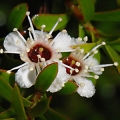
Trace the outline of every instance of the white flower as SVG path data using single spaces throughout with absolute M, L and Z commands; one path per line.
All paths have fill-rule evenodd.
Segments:
M 15 81 L 21 86 L 19 87 L 27 88 L 31 87 L 35 82 L 37 74 L 46 66 L 50 63 L 54 62 L 58 62 L 59 64 L 59 59 L 62 57 L 61 52 L 68 52 L 73 51 L 72 47 L 71 46 L 76 43 L 72 39 L 68 34 L 65 30 L 64 30 L 58 33 L 56 37 L 54 39 L 50 39 L 52 38 L 52 32 L 53 32 L 55 28 L 62 19 L 60 17 L 52 29 L 49 33 L 43 32 L 45 25 L 42 25 L 42 27 L 41 31 L 35 30 L 34 29 L 31 20 L 29 16 L 30 12 L 26 12 L 30 25 L 29 32 L 29 37 L 26 41 L 25 39 L 19 32 L 15 27 L 13 31 L 14 32 L 9 33 L 5 38 L 4 42 L 4 46 L 6 50 L 7 51 L 3 51 L 3 49 L 0 50 L 0 53 L 11 53 L 18 54 L 20 55 L 20 59 L 25 62 L 25 63 L 12 69 L 7 71 L 9 73 L 13 70 L 20 69 L 16 72 L 15 77 Z M 62 85 L 65 81 L 63 79 L 63 83 L 60 81 L 59 74 L 61 74 L 59 70 L 57 78 L 55 82 L 59 82 Z M 58 89 L 60 89 L 59 87 Z M 53 83 L 54 85 L 54 82 Z
M 82 78 L 77 78 L 76 81 L 77 79 L 77 83 L 79 87 L 78 86 L 77 91 L 80 95 L 80 96 L 85 97 L 87 97 L 88 98 L 93 96 L 95 92 L 95 87 L 92 82 L 92 81 L 86 79 L 81 77 Z
M 88 79 L 91 77 L 95 77 L 93 78 L 98 79 L 100 74 L 104 71 L 104 67 L 113 66 L 113 65 L 117 66 L 119 64 L 116 62 L 113 64 L 109 64 L 99 65 L 98 60 L 93 57 L 97 52 L 97 50 L 100 46 L 105 45 L 105 42 L 102 42 L 102 43 L 93 48 L 91 51 L 86 54 L 85 54 L 83 49 L 78 48 L 70 54 L 68 58 L 63 59 L 63 64 L 67 64 L 65 65 L 71 67 L 71 68 L 66 67 L 66 70 L 67 74 L 71 75 L 71 78 L 70 79 L 75 81 L 78 86 L 79 86 L 77 90 L 77 91 L 80 95 L 89 98 L 87 97 L 92 97 L 94 95 L 95 91 L 95 89 L 93 83 Z

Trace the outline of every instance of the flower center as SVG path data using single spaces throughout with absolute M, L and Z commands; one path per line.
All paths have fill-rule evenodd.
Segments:
M 36 45 L 30 49 L 31 50 L 27 53 L 29 58 L 31 61 L 36 63 L 40 61 L 41 61 L 42 58 L 46 61 L 50 59 L 52 55 L 51 50 L 48 48 L 40 44 L 38 44 Z M 38 59 L 41 58 L 40 60 Z M 39 57 L 38 58 L 38 56 L 39 56 Z
M 66 68 L 66 72 L 69 74 L 74 75 L 79 74 L 77 73 L 81 72 L 82 68 L 81 63 L 76 60 L 72 57 L 68 56 L 70 57 L 68 57 L 64 59 L 63 58 L 63 63 L 73 68 L 74 70 L 72 72 L 70 68 Z

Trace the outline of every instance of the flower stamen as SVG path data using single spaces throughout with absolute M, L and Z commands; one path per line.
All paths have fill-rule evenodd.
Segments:
M 58 20 L 49 33 L 49 35 L 51 35 L 56 27 L 57 27 L 58 23 L 62 21 L 62 18 L 59 18 Z
M 3 49 L 0 49 L 0 54 L 3 54 L 4 53 Z
M 29 63 L 25 63 L 23 64 L 18 66 L 11 69 L 7 71 L 7 73 L 11 73 L 11 71 L 18 69 L 28 64 Z
M 34 39 L 35 40 L 37 40 L 34 29 L 32 23 L 32 22 L 29 15 L 30 15 L 30 12 L 28 11 L 27 10 L 26 14 L 28 18 L 28 19 L 31 29 Z
M 43 32 L 43 29 L 47 26 L 43 25 L 42 24 L 41 29 L 42 27 L 41 32 Z
M 27 45 L 26 42 L 26 40 L 24 38 L 17 29 L 18 28 L 14 28 L 13 31 L 17 32 L 20 37 L 24 43 L 26 45 Z M 17 43 L 16 42 L 16 44 L 17 44 Z
M 95 47 L 82 58 L 85 59 L 92 53 L 92 52 L 96 50 L 101 46 L 106 44 L 107 43 L 103 42 Z
M 107 64 L 99 65 L 95 65 L 94 68 L 105 67 L 113 66 L 117 66 L 119 64 L 116 62 L 112 64 Z

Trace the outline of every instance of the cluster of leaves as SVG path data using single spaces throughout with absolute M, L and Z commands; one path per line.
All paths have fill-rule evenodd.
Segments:
M 101 57 L 105 57 L 108 56 L 107 60 L 109 61 L 118 62 L 120 61 L 120 54 L 119 56 L 120 48 L 120 37 L 119 33 L 120 31 L 118 28 L 120 20 L 120 14 L 119 16 L 120 11 L 119 9 L 115 9 L 111 11 L 94 12 L 97 11 L 97 7 L 100 1 L 88 0 L 63 0 L 65 1 L 58 0 L 57 2 L 54 0 L 50 14 L 47 13 L 37 14 L 34 13 L 32 20 L 34 25 L 37 29 L 41 29 L 41 25 L 44 24 L 47 26 L 44 30 L 46 31 L 50 31 L 52 27 L 59 17 L 64 20 L 56 27 L 55 31 L 61 30 L 66 28 L 71 35 L 75 37 L 83 37 L 87 34 L 91 40 L 87 41 L 91 43 L 79 45 L 79 47 L 83 48 L 87 52 L 95 46 L 103 41 L 104 41 L 108 44 L 101 50 Z M 0 70 L 0 105 L 1 103 L 0 110 L 0 119 L 6 120 L 33 120 L 31 119 L 40 120 L 68 120 L 50 108 L 51 94 L 50 95 L 45 92 L 50 85 L 54 79 L 57 73 L 58 68 L 56 62 L 46 67 L 39 75 L 34 86 L 28 89 L 20 89 L 14 81 L 14 73 L 8 75 L 5 70 Z M 14 27 L 22 31 L 26 28 L 25 21 L 26 11 L 28 11 L 28 6 L 25 2 L 14 7 L 11 12 L 8 18 L 6 25 L 8 31 L 12 31 Z M 4 54 L 0 60 L 0 67 L 7 70 L 21 63 L 16 56 Z M 65 86 L 62 90 L 56 94 L 63 95 L 68 95 L 75 92 L 77 88 L 75 84 L 71 82 L 67 82 Z M 117 71 L 114 71 L 114 75 L 120 73 L 120 63 L 117 67 Z M 0 42 L 1 48 L 4 38 L 0 38 Z M 98 54 L 97 59 L 101 60 L 100 59 L 100 54 Z M 119 3 L 116 2 L 116 6 L 119 6 Z M 63 8 L 62 11 L 59 9 Z M 58 8 L 58 4 L 59 6 L 61 8 Z

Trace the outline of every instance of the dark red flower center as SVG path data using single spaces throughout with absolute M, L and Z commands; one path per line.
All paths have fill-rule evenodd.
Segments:
M 42 61 L 39 59 L 41 58 L 44 58 L 45 60 L 46 61 L 50 59 L 52 55 L 52 53 L 50 49 L 40 44 L 38 44 L 36 45 L 30 49 L 29 53 L 28 51 L 28 56 L 31 61 L 36 63 L 39 61 L 37 60 Z M 40 56 L 40 58 L 39 57 L 37 56 Z
M 68 57 L 64 59 L 63 58 L 63 63 L 73 68 L 74 69 L 71 73 L 71 69 L 66 67 L 66 71 L 68 74 L 75 75 L 79 73 L 80 71 L 81 73 L 82 68 L 81 63 L 76 60 L 73 58 L 69 56 L 70 57 Z

